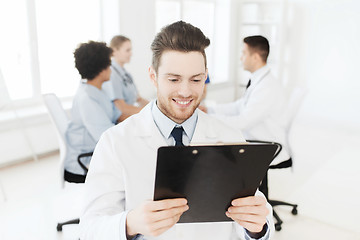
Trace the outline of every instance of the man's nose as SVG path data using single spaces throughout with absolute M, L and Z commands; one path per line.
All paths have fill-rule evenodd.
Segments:
M 179 86 L 178 93 L 180 96 L 186 98 L 191 96 L 191 85 L 189 81 L 182 81 Z

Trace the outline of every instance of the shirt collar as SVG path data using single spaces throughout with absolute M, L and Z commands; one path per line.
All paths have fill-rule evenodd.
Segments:
M 171 137 L 171 133 L 174 127 L 177 126 L 182 126 L 186 135 L 189 139 L 189 143 L 190 142 L 193 136 L 198 117 L 198 115 L 197 108 L 194 112 L 193 115 L 181 124 L 178 124 L 173 121 L 161 112 L 157 105 L 156 99 L 153 103 L 152 108 L 152 113 L 155 123 L 163 136 L 165 139 L 169 139 Z
M 124 76 L 126 72 L 124 68 L 119 65 L 113 58 L 111 61 L 111 63 L 112 67 L 119 71 L 119 73 L 122 75 L 120 76 Z
M 98 97 L 100 95 L 102 95 L 102 90 L 97 88 L 97 87 L 94 86 L 85 82 L 81 82 L 80 87 L 81 88 L 89 94 L 89 96 L 93 96 Z
M 251 84 L 254 85 L 252 84 L 256 83 L 262 79 L 264 75 L 265 76 L 270 70 L 270 67 L 269 69 L 268 65 L 264 65 L 264 66 L 260 68 L 254 72 L 252 73 L 251 78 Z

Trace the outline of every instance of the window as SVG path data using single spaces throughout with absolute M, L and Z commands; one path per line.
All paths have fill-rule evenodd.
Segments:
M 38 38 L 41 88 L 41 93 L 53 92 L 62 97 L 74 95 L 81 78 L 75 68 L 73 52 L 79 43 L 91 40 L 96 41 L 100 39 L 100 8 L 98 0 L 78 0 L 48 1 L 36 0 L 36 6 L 37 28 Z
M 18 1 L 0 1 L 0 28 L 2 32 L 0 48 L 0 65 L 3 78 L 8 90 L 10 98 L 14 100 L 29 98 L 33 96 L 31 64 L 30 63 L 30 44 L 28 30 L 28 16 L 26 6 L 26 0 L 20 0 Z
M 208 69 L 211 81 L 212 84 L 225 82 L 229 80 L 229 37 L 230 29 L 230 1 L 222 0 L 194 0 L 190 1 L 182 0 L 158 0 L 156 3 L 156 27 L 157 33 L 164 26 L 179 20 L 182 20 L 200 28 L 207 37 L 209 37 L 211 44 L 206 50 L 208 65 Z
M 160 0 L 156 2 L 156 8 L 155 6 L 156 12 L 156 33 L 160 31 L 162 27 L 163 27 L 173 22 L 177 21 L 181 19 L 181 15 L 180 2 L 178 1 L 172 1 Z
M 33 0 L 18 0 L 16 1 L 0 1 L 0 28 L 3 34 L 0 40 L 0 70 L 11 100 L 21 100 L 33 98 L 39 98 L 41 93 L 53 92 L 61 97 L 70 96 L 74 94 L 80 81 L 80 76 L 74 66 L 73 52 L 79 43 L 91 40 L 100 41 L 104 32 L 102 25 L 104 16 L 101 11 L 105 4 L 100 0 L 69 0 L 55 1 Z M 114 25 L 105 29 L 110 33 L 118 24 Z M 115 6 L 114 2 L 110 3 Z

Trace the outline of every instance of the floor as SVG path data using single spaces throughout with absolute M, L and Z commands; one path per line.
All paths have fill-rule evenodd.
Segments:
M 269 174 L 270 188 L 270 197 L 294 202 L 299 205 L 297 216 L 293 216 L 288 208 L 278 207 L 277 212 L 283 219 L 284 223 L 281 231 L 275 233 L 273 240 L 302 240 L 323 239 L 360 240 L 360 206 L 359 202 L 360 194 L 360 189 L 352 186 L 360 186 L 360 179 L 357 175 L 360 164 L 357 147 L 360 142 L 360 132 L 352 131 L 335 125 L 302 121 L 296 124 L 291 134 L 291 142 L 293 147 L 295 165 L 293 170 L 274 170 Z M 57 222 L 79 217 L 81 207 L 82 185 L 68 184 L 62 190 L 58 172 L 58 155 L 43 158 L 36 162 L 31 161 L 11 167 L 0 169 L 0 184 L 4 191 L 0 191 L 0 240 L 34 239 L 39 240 L 73 240 L 78 239 L 78 225 L 65 226 L 62 232 L 58 233 L 56 229 Z

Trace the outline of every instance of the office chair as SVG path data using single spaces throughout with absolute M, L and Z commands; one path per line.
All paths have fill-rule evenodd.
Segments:
M 289 134 L 294 120 L 296 116 L 304 98 L 306 93 L 305 89 L 298 87 L 296 87 L 292 92 L 285 112 L 283 118 L 285 118 L 287 121 L 285 128 L 286 134 L 286 139 L 290 158 L 275 165 L 270 165 L 268 169 L 281 169 L 288 168 L 293 166 L 293 159 L 292 161 L 293 154 L 290 147 L 289 140 Z M 283 222 L 273 207 L 277 206 L 291 206 L 292 208 L 291 213 L 296 216 L 298 212 L 296 208 L 299 205 L 277 200 L 269 199 L 268 192 L 269 192 L 268 185 L 268 176 L 267 172 L 259 188 L 260 191 L 264 193 L 269 203 L 273 208 L 273 215 L 276 220 L 275 227 L 276 230 L 279 231 L 281 230 Z M 255 143 L 264 143 L 275 144 L 279 146 L 280 148 L 274 156 L 274 160 L 276 158 L 282 149 L 282 145 L 278 143 L 258 140 L 247 140 L 248 142 Z
M 60 173 L 61 187 L 64 188 L 65 182 L 76 183 L 84 183 L 88 169 L 85 164 L 81 161 L 83 157 L 88 157 L 92 156 L 92 152 L 80 154 L 77 158 L 77 161 L 84 170 L 86 175 L 81 175 L 73 174 L 69 172 L 65 171 L 64 165 L 67 149 L 65 134 L 68 125 L 70 121 L 67 114 L 63 108 L 60 101 L 54 93 L 50 93 L 48 94 L 43 94 L 43 98 L 51 119 L 56 128 L 56 131 L 59 144 L 60 158 L 60 168 L 59 166 Z M 78 218 L 57 224 L 57 231 L 62 231 L 63 225 L 76 224 L 80 223 Z

